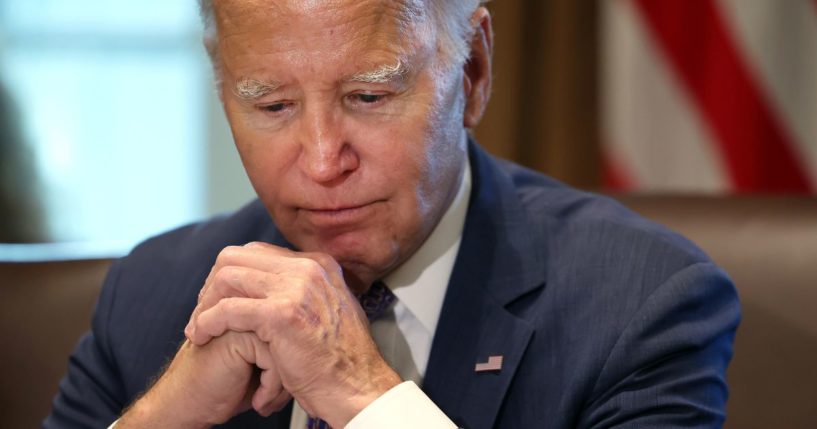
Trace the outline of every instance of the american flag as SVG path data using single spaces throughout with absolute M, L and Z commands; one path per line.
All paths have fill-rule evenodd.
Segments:
M 602 139 L 604 143 L 605 183 L 614 190 L 720 193 L 762 192 L 807 193 L 817 192 L 817 0 L 602 0 Z

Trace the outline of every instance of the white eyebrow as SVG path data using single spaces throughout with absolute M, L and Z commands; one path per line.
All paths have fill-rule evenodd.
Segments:
M 241 78 L 236 84 L 234 92 L 239 98 L 246 100 L 255 100 L 276 90 L 281 86 L 279 83 L 262 81 L 250 78 Z
M 373 83 L 386 83 L 402 79 L 407 75 L 408 70 L 399 59 L 394 65 L 382 65 L 372 71 L 368 71 L 356 74 L 347 79 L 352 82 Z

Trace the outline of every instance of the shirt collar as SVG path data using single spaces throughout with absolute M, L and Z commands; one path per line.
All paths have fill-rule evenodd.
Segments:
M 435 332 L 443 302 L 460 244 L 467 211 L 472 181 L 470 163 L 465 155 L 463 172 L 457 193 L 446 211 L 427 239 L 411 257 L 382 280 L 431 334 Z

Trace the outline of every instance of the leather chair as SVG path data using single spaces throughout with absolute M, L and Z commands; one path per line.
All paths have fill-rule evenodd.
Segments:
M 623 203 L 643 215 L 682 233 L 703 248 L 732 278 L 738 289 L 742 304 L 743 318 L 736 337 L 734 357 L 727 374 L 731 392 L 727 410 L 727 428 L 817 428 L 817 409 L 814 405 L 817 398 L 817 351 L 817 198 L 797 197 L 736 197 L 730 198 L 630 196 L 619 198 Z
M 726 428 L 817 428 L 817 411 L 813 406 L 817 393 L 817 261 L 817 198 L 793 197 L 743 197 L 721 198 L 666 196 L 624 196 L 619 198 L 627 206 L 682 233 L 700 245 L 731 275 L 737 286 L 742 300 L 743 320 L 736 338 L 735 355 L 728 373 L 731 393 Z M 88 328 L 91 310 L 109 260 L 92 260 L 37 263 L 0 263 L 0 331 L 2 384 L 0 388 L 0 428 L 35 427 L 47 413 L 58 382 L 66 367 L 66 359 L 79 335 Z
M 89 329 L 92 310 L 110 261 L 102 259 L 21 263 L 0 262 L 0 344 L 2 348 L 0 359 L 0 428 L 30 428 L 39 427 L 40 422 L 48 413 L 59 382 L 67 367 L 67 359 L 80 335 Z

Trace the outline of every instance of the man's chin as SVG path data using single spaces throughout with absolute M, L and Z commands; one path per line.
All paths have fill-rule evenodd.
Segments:
M 368 290 L 374 282 L 378 280 L 381 276 L 369 268 L 361 264 L 352 262 L 342 262 L 341 260 L 340 264 L 343 269 L 343 275 L 348 288 L 355 294 L 361 294 Z
M 330 255 L 342 267 L 345 279 L 349 288 L 356 293 L 366 292 L 372 283 L 380 279 L 395 267 L 398 257 L 396 249 L 393 245 L 385 246 L 371 239 L 377 235 L 371 231 L 358 231 L 338 235 L 314 236 L 302 246 L 292 243 L 304 251 L 316 251 Z M 376 252 L 375 249 L 383 249 Z
M 344 252 L 334 248 L 335 252 L 329 251 L 326 252 L 336 260 L 342 268 L 344 277 L 349 288 L 356 294 L 364 292 L 375 282 L 382 279 L 386 275 L 395 268 L 398 258 L 393 252 L 381 251 L 383 252 L 369 252 L 369 254 L 362 254 L 355 252 Z M 376 256 L 388 256 L 388 258 L 374 257 Z

